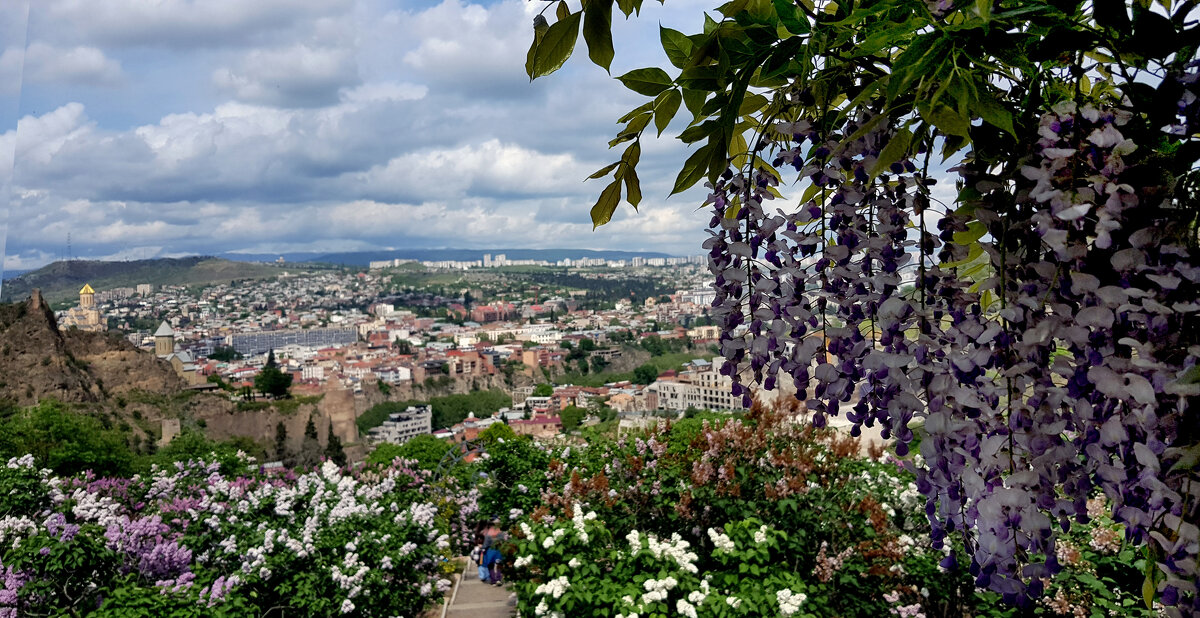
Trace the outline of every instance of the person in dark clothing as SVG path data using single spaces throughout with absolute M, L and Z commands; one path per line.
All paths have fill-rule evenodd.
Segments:
M 483 558 L 483 565 L 487 570 L 489 577 L 488 583 L 498 586 L 502 585 L 502 578 L 501 565 L 503 556 L 499 550 L 494 546 L 487 548 Z

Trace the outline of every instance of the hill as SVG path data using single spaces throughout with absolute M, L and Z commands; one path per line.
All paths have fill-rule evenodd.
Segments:
M 0 305 L 0 398 L 26 407 L 47 396 L 69 403 L 101 403 L 111 395 L 138 390 L 168 394 L 179 393 L 185 385 L 168 364 L 137 348 L 119 336 L 75 331 L 60 331 L 50 308 L 38 295 L 24 302 Z
M 244 279 L 260 279 L 279 275 L 283 269 L 275 265 L 234 261 L 208 256 L 182 257 L 118 262 L 82 260 L 60 261 L 4 282 L 0 294 L 0 301 L 18 301 L 28 297 L 34 288 L 40 288 L 46 301 L 52 304 L 71 301 L 77 298 L 78 291 L 86 282 L 98 290 L 135 286 L 146 282 L 157 286 L 166 284 L 179 285 L 208 284 Z

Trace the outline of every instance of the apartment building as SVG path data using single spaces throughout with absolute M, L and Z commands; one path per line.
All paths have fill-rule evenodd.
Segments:
M 369 440 L 376 443 L 383 442 L 401 444 L 415 436 L 431 433 L 432 419 L 432 408 L 428 406 L 417 407 L 411 406 L 403 412 L 391 414 L 388 420 L 379 426 L 371 429 L 368 433 Z

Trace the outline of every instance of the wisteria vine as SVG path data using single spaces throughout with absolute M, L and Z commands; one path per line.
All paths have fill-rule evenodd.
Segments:
M 723 373 L 734 378 L 733 391 L 749 403 L 754 387 L 793 389 L 819 427 L 832 415 L 845 414 L 855 433 L 878 424 L 903 456 L 918 424 L 923 427 L 917 485 L 925 496 L 933 543 L 940 548 L 949 534 L 963 534 L 976 583 L 1022 605 L 1041 595 L 1047 579 L 1059 571 L 1055 539 L 1074 522 L 1087 522 L 1087 498 L 1101 490 L 1112 502 L 1111 518 L 1125 525 L 1126 542 L 1146 547 L 1148 580 L 1163 602 L 1179 614 L 1200 612 L 1196 561 L 1200 550 L 1200 482 L 1196 482 L 1200 420 L 1196 405 L 1200 268 L 1182 183 L 1169 183 L 1153 170 L 1150 153 L 1162 143 L 1137 144 L 1125 136 L 1126 127 L 1143 121 L 1127 105 L 1106 108 L 1066 100 L 1045 111 L 1026 157 L 1006 175 L 966 161 L 956 169 L 959 185 L 977 197 L 953 210 L 939 207 L 932 194 L 928 144 L 882 170 L 875 168 L 883 150 L 906 129 L 862 115 L 822 134 L 816 117 L 774 122 L 754 150 L 774 153 L 776 168 L 789 164 L 810 187 L 811 200 L 776 208 L 779 178 L 764 167 L 729 171 L 710 187 L 711 238 L 705 242 L 718 296 L 712 307 L 722 326 Z M 1164 128 L 1162 140 L 1196 133 L 1195 65 L 1176 78 L 1185 91 L 1178 107 L 1180 125 Z M 953 554 L 942 565 L 955 567 Z

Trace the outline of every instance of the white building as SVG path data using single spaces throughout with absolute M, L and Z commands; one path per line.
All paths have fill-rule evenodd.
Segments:
M 704 361 L 694 361 L 690 370 L 682 372 L 676 380 L 659 380 L 647 387 L 657 394 L 657 410 L 667 410 L 682 411 L 690 407 L 708 410 L 743 410 L 742 398 L 731 393 L 732 379 L 723 375 L 716 368 L 724 361 L 719 356 L 711 363 Z
M 375 443 L 384 442 L 400 444 L 416 436 L 431 433 L 432 417 L 432 408 L 428 406 L 410 407 L 403 412 L 391 414 L 388 420 L 379 426 L 368 431 L 368 438 Z

